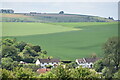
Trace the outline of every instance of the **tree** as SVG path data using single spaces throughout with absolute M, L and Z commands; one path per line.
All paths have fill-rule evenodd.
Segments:
M 102 59 L 99 60 L 94 63 L 94 68 L 97 72 L 101 72 L 104 67 Z
M 1 60 L 2 64 L 2 68 L 9 70 L 12 70 L 13 68 L 18 66 L 18 62 L 17 61 L 13 61 L 13 59 L 8 57 L 9 58 L 2 58 Z
M 14 44 L 16 41 L 16 39 L 11 39 L 7 38 L 2 40 L 2 45 L 10 46 Z
M 57 78 L 55 74 L 54 74 L 50 71 L 44 74 L 40 74 L 38 77 L 40 78 L 49 80 L 50 78 L 50 80 L 54 78 L 55 80 Z
M 120 79 L 120 70 L 119 68 L 118 72 L 115 73 L 113 77 L 114 78 Z
M 112 69 L 111 71 L 108 67 L 104 67 L 104 69 L 102 69 L 102 75 L 106 78 L 110 78 L 108 79 L 112 78 L 113 74 L 112 73 Z
M 43 54 L 47 54 L 47 51 L 45 50 L 42 51 Z
M 60 11 L 59 14 L 64 14 L 64 11 Z
M 54 74 L 55 74 L 58 79 L 59 80 L 68 80 L 70 78 L 69 75 L 68 69 L 64 68 L 62 65 L 58 65 L 60 66 L 57 66 L 57 68 L 54 68 L 53 73 Z
M 95 72 L 97 71 L 90 70 L 89 68 L 83 68 L 81 65 L 79 68 L 71 69 L 71 70 L 70 74 L 69 74 L 71 78 L 83 79 L 82 78 L 84 79 L 89 78 L 99 78 L 101 76 Z
M 72 78 L 79 78 L 77 79 L 83 78 L 87 78 L 87 76 L 91 74 L 89 70 L 86 68 L 82 68 L 82 66 L 78 67 L 80 68 L 73 69 L 71 70 L 71 74 L 70 72 Z
M 16 48 L 13 46 L 4 46 L 6 45 L 2 46 L 2 57 L 9 57 L 13 59 L 14 60 L 18 60 L 18 52 L 17 48 Z
M 0 69 L 0 72 L 3 74 L 1 76 L 3 80 L 7 80 L 11 78 L 11 79 L 14 78 L 15 78 L 14 73 L 11 71 L 4 69 Z
M 22 51 L 27 44 L 26 43 L 21 41 L 22 42 L 17 42 L 17 43 L 13 45 L 20 50 L 20 53 Z
M 116 37 L 113 37 L 109 39 L 105 44 L 103 49 L 104 49 L 105 58 L 109 60 L 108 63 L 109 61 L 108 67 L 111 67 L 111 61 L 113 65 L 114 64 L 115 67 L 113 67 L 117 70 L 116 71 L 119 69 L 120 59 L 120 43 L 119 45 L 120 41 L 120 38 Z
M 38 46 L 32 46 L 32 49 L 36 51 L 37 52 L 41 52 L 41 47 L 37 45 Z
M 21 68 L 17 67 L 12 71 L 14 71 L 15 77 L 20 79 L 23 78 L 30 79 L 28 78 L 32 78 L 36 75 L 35 74 L 32 70 L 33 69 L 27 68 L 19 67 Z
M 40 66 L 35 65 L 37 64 L 32 64 L 28 63 L 30 64 L 19 64 L 18 67 L 28 68 L 33 69 L 31 70 L 36 72 L 38 68 L 39 70 Z
M 108 19 L 114 20 L 113 17 L 108 17 Z
M 30 47 L 32 46 L 26 45 L 22 51 L 19 55 L 22 59 L 24 62 L 32 63 L 37 55 L 38 56 L 40 55 Z
M 104 55 L 103 61 L 104 69 L 102 71 L 104 77 L 105 75 L 105 78 L 107 78 L 111 79 L 113 77 L 114 73 L 116 73 L 120 68 L 119 64 L 120 66 L 120 43 L 119 45 L 120 41 L 120 38 L 118 37 L 113 37 L 109 39 L 108 40 L 105 44 L 103 48 L 105 56 Z

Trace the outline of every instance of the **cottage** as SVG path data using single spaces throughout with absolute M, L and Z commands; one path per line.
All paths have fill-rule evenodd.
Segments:
M 96 61 L 100 59 L 98 58 L 83 58 L 79 59 L 76 59 L 76 63 L 80 66 L 90 68 L 94 67 L 93 66 L 95 61 L 96 63 Z
M 46 68 L 46 66 L 50 65 L 54 67 L 58 65 L 60 62 L 60 60 L 58 59 L 39 59 L 36 61 L 36 65 L 40 65 L 42 69 L 43 68 Z

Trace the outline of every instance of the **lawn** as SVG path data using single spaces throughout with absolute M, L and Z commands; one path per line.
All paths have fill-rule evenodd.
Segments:
M 3 23 L 3 35 L 6 36 L 12 36 L 12 38 L 15 38 L 20 41 L 23 41 L 39 45 L 45 50 L 47 51 L 49 56 L 53 56 L 53 57 L 62 59 L 67 60 L 75 60 L 76 58 L 89 57 L 91 54 L 96 53 L 98 57 L 102 57 L 103 55 L 102 47 L 108 38 L 119 35 L 118 34 L 118 27 L 117 22 L 102 22 L 104 23 L 98 22 L 90 22 L 84 23 L 85 22 L 81 23 Z

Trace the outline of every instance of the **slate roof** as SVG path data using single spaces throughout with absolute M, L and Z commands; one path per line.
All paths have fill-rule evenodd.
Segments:
M 40 59 L 38 60 L 42 63 L 47 63 L 56 62 L 60 62 L 60 60 L 58 59 Z
M 85 63 L 86 62 L 83 58 L 81 59 L 77 59 L 79 63 Z
M 80 63 L 88 63 L 92 62 L 93 63 L 100 59 L 101 58 L 81 58 L 83 59 L 78 59 L 76 60 Z
M 87 61 L 86 62 L 90 63 L 91 61 L 93 63 L 100 59 L 101 58 L 83 58 Z

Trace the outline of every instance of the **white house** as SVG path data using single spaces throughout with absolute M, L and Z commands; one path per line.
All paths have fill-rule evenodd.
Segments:
M 83 58 L 79 59 L 76 59 L 76 63 L 80 66 L 90 68 L 94 67 L 93 66 L 95 61 L 96 63 L 96 61 L 100 59 L 98 58 Z
M 36 61 L 36 65 L 40 65 L 42 68 L 46 68 L 47 65 L 50 65 L 54 67 L 58 65 L 60 61 L 59 59 L 39 59 Z

